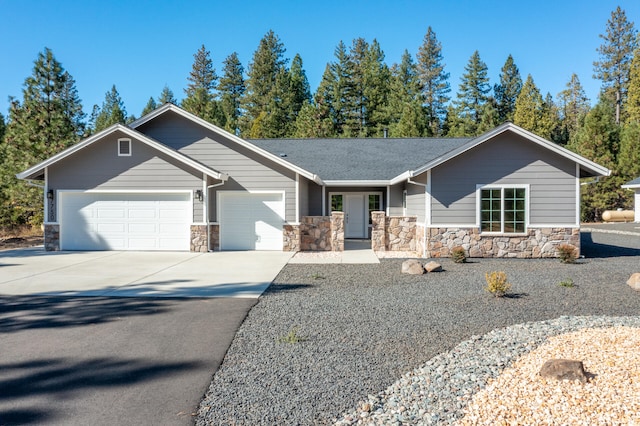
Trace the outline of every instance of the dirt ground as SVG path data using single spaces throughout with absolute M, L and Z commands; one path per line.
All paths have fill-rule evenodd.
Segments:
M 43 243 L 43 235 L 10 236 L 4 236 L 0 235 L 0 251 L 3 250 L 30 247 L 44 244 Z

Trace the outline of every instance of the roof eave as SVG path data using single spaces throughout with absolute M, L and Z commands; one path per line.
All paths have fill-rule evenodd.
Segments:
M 387 186 L 391 184 L 389 180 L 325 180 L 323 185 L 330 186 L 335 186 L 342 187 L 349 186 L 360 187 L 383 186 Z

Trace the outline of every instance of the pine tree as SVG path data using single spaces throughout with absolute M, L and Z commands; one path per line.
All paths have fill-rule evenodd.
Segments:
M 422 98 L 419 85 L 416 66 L 409 52 L 405 50 L 401 58 L 401 62 L 392 66 L 390 71 L 391 75 L 387 109 L 387 113 L 389 124 L 390 136 L 395 137 L 416 137 L 421 136 L 425 133 L 426 123 L 426 117 L 422 104 Z M 416 122 L 410 122 L 411 119 L 416 119 Z M 415 132 L 419 129 L 419 133 Z
M 311 102 L 311 97 L 310 86 L 303 65 L 302 59 L 300 55 L 296 53 L 292 62 L 288 77 L 289 88 L 288 86 L 287 113 L 288 117 L 287 120 L 289 124 L 287 132 L 287 136 L 292 136 L 295 131 L 295 123 L 300 112 L 304 105 Z
M 224 128 L 234 134 L 239 132 L 239 121 L 241 114 L 241 103 L 245 92 L 244 69 L 235 51 L 224 60 L 223 73 L 218 86 L 220 97 L 221 108 L 225 118 Z
M 627 191 L 620 188 L 623 180 L 616 169 L 617 158 L 620 141 L 620 128 L 615 122 L 615 106 L 601 98 L 597 105 L 589 112 L 585 118 L 584 124 L 569 143 L 568 148 L 587 158 L 612 170 L 612 175 L 598 182 L 590 182 L 582 187 L 581 201 L 582 205 L 582 221 L 589 221 L 601 220 L 602 211 L 624 207 L 626 203 Z
M 125 124 L 127 121 L 127 113 L 123 102 L 117 90 L 115 85 L 113 85 L 110 91 L 105 94 L 105 100 L 100 108 L 94 106 L 94 110 L 92 116 L 95 114 L 95 122 L 93 130 L 94 134 L 116 123 Z
M 307 102 L 303 106 L 298 114 L 295 124 L 295 128 L 292 136 L 296 138 L 329 138 L 335 136 L 333 123 L 329 115 L 328 108 L 319 106 L 315 104 Z
M 604 92 L 611 91 L 616 108 L 615 113 L 616 124 L 620 124 L 624 110 L 624 106 L 626 102 L 630 76 L 630 67 L 633 54 L 638 45 L 637 32 L 633 22 L 628 21 L 625 12 L 619 6 L 611 14 L 611 18 L 607 21 L 606 34 L 599 37 L 605 41 L 597 50 L 600 56 L 600 60 L 594 62 L 594 77 L 602 80 Z
M 588 99 L 577 75 L 574 73 L 566 86 L 565 90 L 561 92 L 558 96 L 561 121 L 561 139 L 558 143 L 566 144 L 576 133 L 582 125 L 586 116 L 590 109 L 590 104 Z
M 157 108 L 157 105 L 153 97 L 150 97 L 147 103 L 143 109 L 141 115 L 142 116 L 146 115 L 151 112 Z
M 265 137 L 262 135 L 275 133 L 279 129 L 283 129 L 286 123 L 277 123 L 277 119 L 282 116 L 280 109 L 284 109 L 283 101 L 276 92 L 281 90 L 275 86 L 284 84 L 284 73 L 288 60 L 284 58 L 285 48 L 277 35 L 270 29 L 265 36 L 261 39 L 258 47 L 248 68 L 245 95 L 243 99 L 243 108 L 246 112 L 241 124 L 243 132 L 249 130 L 252 137 Z M 265 128 L 274 124 L 277 128 L 269 129 Z M 252 123 L 259 119 L 260 123 Z
M 622 129 L 620 141 L 620 147 L 618 157 L 618 169 L 623 181 L 628 181 L 640 177 L 640 122 L 635 121 L 625 125 Z
M 543 117 L 544 102 L 542 96 L 531 75 L 529 74 L 516 100 L 513 123 L 540 136 L 548 139 L 551 134 L 544 134 L 542 123 Z
M 366 116 L 365 93 L 365 72 L 367 56 L 369 45 L 363 38 L 358 38 L 353 40 L 352 45 L 349 50 L 346 65 L 350 78 L 349 90 L 345 99 L 346 111 L 345 136 L 352 137 L 362 137 L 366 136 Z
M 488 99 L 488 94 L 491 89 L 489 84 L 488 71 L 486 64 L 481 59 L 479 54 L 476 50 L 465 67 L 465 72 L 462 77 L 456 101 L 454 103 L 457 113 L 465 124 L 470 136 L 478 134 L 478 127 L 481 121 L 481 115 L 484 105 Z
M 187 79 L 189 82 L 185 91 L 186 97 L 182 101 L 182 106 L 186 111 L 190 112 L 199 117 L 216 124 L 214 119 L 216 114 L 215 95 L 215 91 L 218 79 L 209 52 L 203 44 L 194 55 L 194 62 L 190 73 Z
M 4 141 L 4 134 L 6 129 L 6 125 L 4 116 L 1 112 L 0 115 L 0 147 Z
M 500 79 L 500 83 L 494 86 L 495 97 L 497 104 L 498 122 L 501 123 L 508 121 L 513 121 L 516 100 L 522 88 L 522 80 L 518 68 L 515 64 L 513 57 L 509 55 L 501 70 Z
M 330 119 L 333 124 L 333 134 L 336 136 L 345 136 L 349 131 L 346 125 L 348 118 L 355 106 L 351 105 L 353 87 L 353 83 L 351 77 L 351 67 L 349 63 L 349 56 L 345 45 L 341 40 L 333 53 L 337 61 L 327 64 L 315 96 L 316 107 L 321 111 L 327 111 Z
M 166 103 L 170 103 L 176 105 L 177 105 L 177 101 L 175 97 L 174 98 L 174 94 L 171 90 L 167 85 L 165 85 L 158 99 L 157 105 L 160 106 L 164 105 Z
M 384 128 L 388 128 L 390 121 L 389 111 L 388 107 L 391 75 L 389 68 L 384 61 L 385 55 L 376 39 L 374 39 L 367 50 L 364 63 L 363 77 L 364 85 L 363 89 L 364 109 L 364 131 L 366 136 L 382 136 Z
M 640 123 L 640 48 L 637 48 L 634 53 L 630 68 L 630 76 L 626 109 L 627 114 L 626 121 L 628 123 Z
M 73 78 L 56 59 L 50 49 L 46 48 L 38 56 L 34 64 L 32 75 L 25 80 L 22 101 L 10 97 L 9 119 L 6 126 L 4 142 L 1 146 L 0 161 L 0 200 L 3 204 L 0 209 L 0 225 L 12 225 L 28 223 L 35 224 L 42 222 L 42 190 L 29 186 L 15 178 L 15 174 L 51 156 L 79 140 L 84 131 L 84 116 Z
M 448 95 L 451 89 L 448 81 L 449 77 L 449 73 L 445 72 L 445 65 L 443 62 L 442 47 L 431 27 L 429 27 L 417 55 L 417 74 L 420 87 L 422 93 L 425 110 L 427 118 L 427 136 L 438 136 L 442 134 L 442 127 L 447 109 L 447 104 L 450 99 Z

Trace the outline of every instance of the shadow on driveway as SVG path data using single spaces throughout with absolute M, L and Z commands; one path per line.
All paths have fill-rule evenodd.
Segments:
M 640 236 L 587 232 L 581 232 L 581 254 L 588 258 L 604 258 L 621 257 L 640 256 Z
M 144 298 L 1 296 L 0 304 L 0 425 L 21 424 L 55 424 L 76 425 L 151 424 L 192 425 L 194 413 L 211 380 L 222 361 L 237 329 L 258 299 L 240 298 L 192 298 L 186 299 Z

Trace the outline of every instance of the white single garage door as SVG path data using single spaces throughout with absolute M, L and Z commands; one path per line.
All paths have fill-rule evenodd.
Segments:
M 222 250 L 283 250 L 283 235 L 282 231 L 284 220 L 284 193 L 266 193 L 228 192 L 219 191 L 219 201 L 220 245 Z
M 60 192 L 60 242 L 62 250 L 189 250 L 190 225 L 192 213 L 190 193 L 104 193 Z

